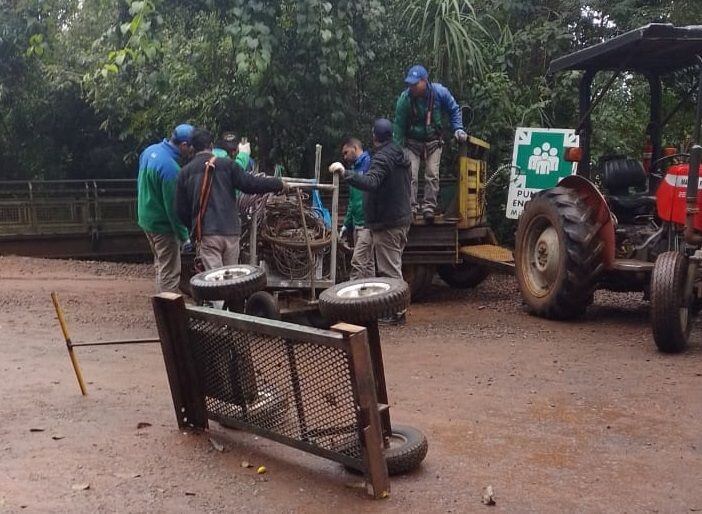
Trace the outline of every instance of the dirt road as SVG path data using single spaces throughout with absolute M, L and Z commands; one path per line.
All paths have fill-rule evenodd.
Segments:
M 49 292 L 59 291 L 74 340 L 144 337 L 156 334 L 148 301 L 152 286 L 150 266 L 68 262 L 0 256 L 0 511 L 17 512 L 332 512 L 604 512 L 685 512 L 702 510 L 702 394 L 702 355 L 697 332 L 692 351 L 676 357 L 656 353 L 649 331 L 646 306 L 637 295 L 599 293 L 586 319 L 570 324 L 539 320 L 523 314 L 513 278 L 493 277 L 474 291 L 454 291 L 436 283 L 428 302 L 412 306 L 407 327 L 382 330 L 393 419 L 421 428 L 429 437 L 430 451 L 422 468 L 412 475 L 393 479 L 391 499 L 373 503 L 360 490 L 349 487 L 359 480 L 336 465 L 252 436 L 216 428 L 211 435 L 225 442 L 225 453 L 214 450 L 207 436 L 188 435 L 177 430 L 159 345 L 78 350 L 90 396 L 80 397 L 52 309 Z M 495 488 L 497 506 L 481 506 L 481 491 L 488 483 Z M 268 467 L 265 476 L 240 466 L 243 460 Z

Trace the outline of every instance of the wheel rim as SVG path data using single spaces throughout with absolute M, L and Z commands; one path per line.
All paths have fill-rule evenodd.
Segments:
M 241 267 L 232 267 L 212 271 L 204 276 L 204 281 L 209 282 L 214 282 L 228 280 L 250 275 L 252 271 L 250 269 Z
M 403 446 L 407 443 L 408 439 L 404 436 L 400 434 L 393 432 L 388 440 L 388 445 L 385 450 L 394 450 Z
M 367 282 L 369 283 L 356 284 L 344 287 L 337 292 L 337 296 L 341 298 L 364 298 L 378 295 L 387 292 L 392 287 L 388 284 L 375 282 Z
M 546 217 L 539 217 L 532 220 L 527 231 L 527 240 L 522 262 L 526 284 L 531 294 L 537 297 L 546 296 L 557 279 L 561 253 L 558 232 Z

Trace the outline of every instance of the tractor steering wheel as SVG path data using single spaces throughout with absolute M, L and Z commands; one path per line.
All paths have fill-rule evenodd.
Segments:
M 657 173 L 656 170 L 660 169 L 662 162 L 663 164 L 666 160 L 677 159 L 675 158 L 686 159 L 688 163 L 690 157 L 689 153 L 676 153 L 676 154 L 665 156 L 658 159 L 651 164 L 650 168 L 649 175 L 659 179 L 663 179 L 663 175 L 661 173 Z

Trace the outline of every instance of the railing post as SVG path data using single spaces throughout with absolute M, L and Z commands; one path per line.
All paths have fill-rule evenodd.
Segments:
M 187 313 L 183 297 L 173 293 L 162 293 L 152 298 L 152 302 L 174 406 L 179 427 L 184 428 L 207 429 L 208 422 L 205 399 L 200 387 L 200 382 L 194 360 L 190 351 L 187 327 Z

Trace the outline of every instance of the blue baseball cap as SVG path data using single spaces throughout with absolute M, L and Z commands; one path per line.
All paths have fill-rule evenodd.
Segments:
M 424 79 L 428 79 L 429 74 L 427 70 L 421 65 L 414 65 L 409 69 L 405 78 L 405 83 L 409 85 L 413 85 L 417 84 L 420 80 Z
M 175 143 L 179 144 L 184 142 L 191 143 L 192 137 L 194 131 L 194 127 L 189 124 L 180 124 L 175 128 L 171 137 L 171 140 Z

